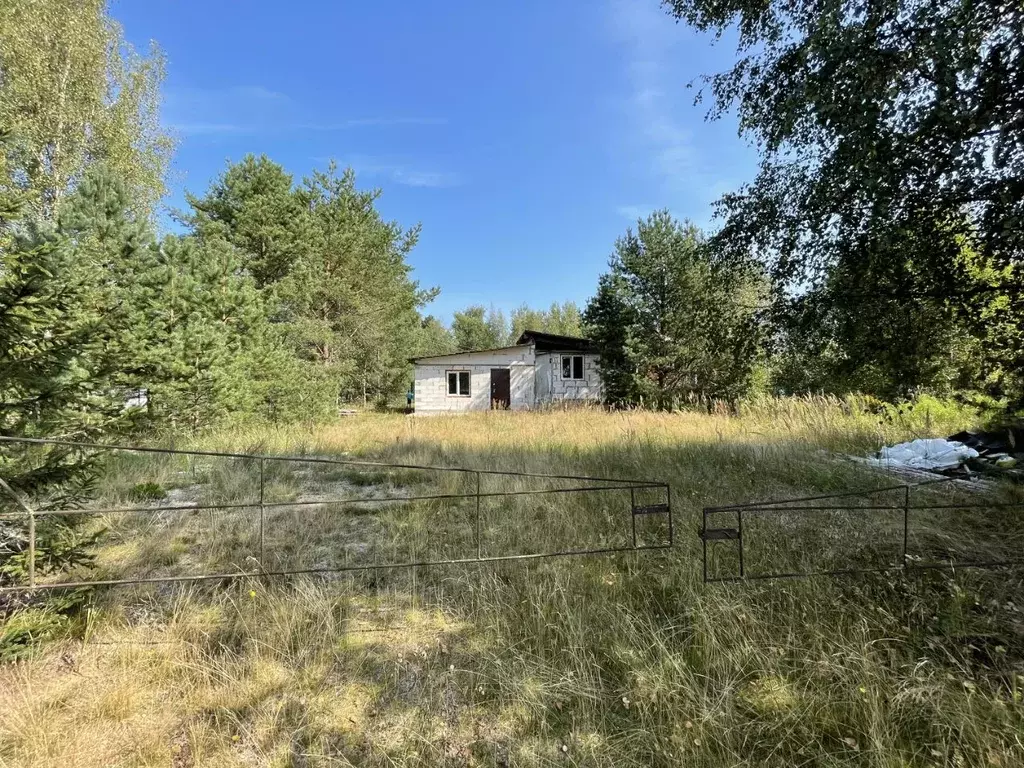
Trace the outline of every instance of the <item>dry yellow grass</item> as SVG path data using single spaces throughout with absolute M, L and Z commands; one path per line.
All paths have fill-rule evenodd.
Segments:
M 797 493 L 838 491 L 886 482 L 858 467 L 825 459 L 821 450 L 865 451 L 882 441 L 951 431 L 965 424 L 933 414 L 888 422 L 832 402 L 809 399 L 765 403 L 740 415 L 560 412 L 421 419 L 367 414 L 324 427 L 240 428 L 205 438 L 202 447 L 355 455 L 393 461 L 660 479 L 672 483 L 680 539 L 675 550 L 539 562 L 443 567 L 325 579 L 259 580 L 110 590 L 95 595 L 89 619 L 33 657 L 0 670 L 0 766 L 207 766 L 480 765 L 729 766 L 733 765 L 1004 766 L 1022 765 L 1020 575 L 1003 573 L 703 586 L 694 534 L 702 505 Z M 191 528 L 138 527 L 136 520 L 100 554 L 103 571 L 221 564 L 238 560 L 245 531 L 210 519 L 207 539 Z M 566 534 L 554 521 L 560 513 L 599 525 L 602 513 L 583 500 L 559 506 L 496 510 L 488 531 L 500 540 L 509 526 L 533 546 Z M 364 529 L 333 530 L 338 516 L 280 517 L 277 544 L 301 553 L 328 540 L 341 547 Z M 418 506 L 406 514 L 382 514 L 375 532 L 395 554 L 430 532 L 425 520 L 438 509 Z M 169 486 L 180 466 L 155 460 L 118 464 L 106 489 L 112 498 L 147 477 Z M 231 470 L 203 469 L 225 496 L 246 491 L 250 470 L 236 465 Z M 293 478 L 275 478 L 281 497 L 300 492 Z M 376 482 L 440 484 L 445 480 L 375 477 Z

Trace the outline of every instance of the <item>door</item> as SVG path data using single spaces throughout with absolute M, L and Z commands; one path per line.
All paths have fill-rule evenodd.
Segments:
M 492 368 L 490 372 L 491 391 L 490 396 L 492 409 L 508 409 L 510 404 L 510 369 L 506 368 Z

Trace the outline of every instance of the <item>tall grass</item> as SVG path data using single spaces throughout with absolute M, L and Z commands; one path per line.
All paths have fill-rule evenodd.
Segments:
M 704 505 L 885 485 L 886 479 L 826 452 L 864 452 L 890 441 L 967 427 L 958 413 L 877 413 L 848 402 L 807 398 L 749 404 L 738 413 L 563 412 L 418 418 L 366 414 L 328 427 L 253 428 L 208 436 L 202 447 L 362 457 L 407 463 L 659 479 L 672 483 L 678 542 L 672 551 L 348 575 L 326 579 L 245 580 L 201 585 L 122 588 L 96 594 L 88 616 L 67 638 L 46 644 L 33 659 L 0 669 L 0 765 L 134 765 L 211 766 L 465 765 L 690 766 L 772 765 L 959 766 L 1024 764 L 1020 574 L 1011 571 L 703 586 L 695 531 Z M 453 554 L 473 545 L 472 515 L 455 505 L 422 504 L 388 507 L 329 505 L 309 514 L 283 513 L 270 519 L 274 553 L 296 563 L 399 557 L 426 551 Z M 222 519 L 193 516 L 147 529 L 136 520 L 114 521 L 100 565 L 109 571 L 214 567 L 241 561 L 252 539 Z M 491 503 L 484 515 L 484 539 L 495 548 L 558 548 L 572 538 L 622 535 L 622 500 L 560 497 L 560 501 Z M 350 495 L 415 488 L 458 489 L 463 481 L 415 471 L 360 482 L 345 473 L 278 475 L 282 497 L 300 498 L 316 484 Z M 252 466 L 200 467 L 196 491 L 230 499 L 251 493 Z M 143 482 L 193 483 L 180 467 L 119 464 L 110 493 L 123 494 Z M 167 553 L 154 564 L 138 554 L 148 546 Z

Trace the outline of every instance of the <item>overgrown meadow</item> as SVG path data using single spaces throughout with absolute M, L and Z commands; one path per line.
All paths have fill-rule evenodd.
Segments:
M 608 766 L 840 765 L 873 766 L 1014 766 L 1023 762 L 1021 686 L 1024 676 L 1018 572 L 1004 570 L 703 585 L 697 531 L 702 506 L 885 486 L 893 480 L 842 458 L 894 440 L 961 429 L 970 415 L 932 402 L 874 414 L 849 402 L 804 398 L 748 404 L 739 414 L 574 411 L 425 418 L 364 414 L 325 427 L 235 428 L 194 442 L 199 448 L 668 481 L 676 516 L 675 547 L 662 551 L 283 578 L 253 577 L 95 589 L 73 618 L 20 611 L 2 628 L 12 660 L 0 667 L 0 765 L 81 766 L 603 765 Z M 266 471 L 266 502 L 363 498 L 363 502 L 269 508 L 263 540 L 267 569 L 474 556 L 474 512 L 461 502 L 377 503 L 375 497 L 464 490 L 466 478 L 416 470 L 298 464 Z M 249 511 L 174 512 L 181 504 L 251 502 L 258 473 L 255 462 L 124 456 L 107 464 L 99 505 L 153 507 L 145 513 L 96 515 L 90 522 L 101 532 L 92 579 L 253 570 L 259 554 L 258 516 Z M 627 501 L 613 493 L 491 499 L 482 506 L 481 541 L 484 555 L 620 542 L 629 520 Z M 510 490 L 527 481 L 491 480 Z M 1006 538 L 1017 534 L 1012 520 L 1005 520 Z

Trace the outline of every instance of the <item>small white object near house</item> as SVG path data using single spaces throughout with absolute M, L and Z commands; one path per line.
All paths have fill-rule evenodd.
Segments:
M 473 411 L 495 409 L 525 410 L 551 404 L 571 402 L 599 402 L 601 398 L 601 383 L 597 366 L 598 358 L 593 343 L 586 339 L 525 330 L 514 345 L 502 348 L 466 351 L 452 354 L 415 358 L 414 413 L 421 414 Z
M 134 390 L 127 394 L 122 410 L 137 408 L 145 408 L 148 404 L 148 390 L 145 388 Z

